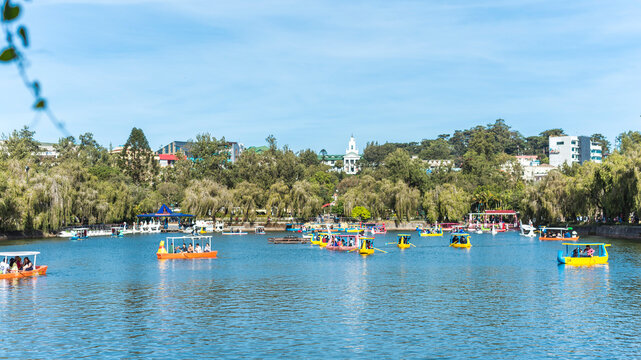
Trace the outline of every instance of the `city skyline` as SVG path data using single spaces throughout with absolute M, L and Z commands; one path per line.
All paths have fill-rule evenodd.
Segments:
M 103 146 L 124 144 L 132 127 L 143 128 L 153 150 L 173 140 L 187 140 L 202 132 L 258 147 L 270 133 L 293 150 L 326 148 L 329 153 L 341 151 L 352 132 L 363 150 L 367 141 L 409 142 L 489 123 L 500 117 L 526 137 L 550 128 L 562 127 L 568 135 L 604 134 L 611 142 L 623 131 L 639 129 L 638 107 L 641 54 L 639 47 L 641 5 L 621 1 L 560 4 L 549 1 L 469 1 L 417 3 L 412 1 L 353 3 L 320 1 L 303 4 L 286 1 L 272 1 L 258 5 L 241 2 L 232 4 L 195 1 L 178 3 L 162 0 L 112 1 L 45 0 L 26 4 L 21 19 L 29 28 L 32 46 L 27 52 L 30 76 L 41 81 L 44 96 L 72 136 L 91 131 Z M 39 140 L 53 142 L 63 135 L 44 118 L 38 120 L 31 108 L 33 100 L 19 79 L 14 66 L 0 66 L 0 77 L 7 86 L 0 100 L 0 132 L 5 133 L 30 124 Z

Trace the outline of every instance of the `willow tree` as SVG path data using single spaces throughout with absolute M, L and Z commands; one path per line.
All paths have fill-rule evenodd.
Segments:
M 197 216 L 202 217 L 210 216 L 215 222 L 216 218 L 216 214 L 224 209 L 228 210 L 232 202 L 232 193 L 227 187 L 209 179 L 203 179 L 201 180 L 193 180 L 190 185 L 185 191 L 185 196 L 182 204 L 187 211 Z
M 256 209 L 259 204 L 264 204 L 264 193 L 258 185 L 245 181 L 244 181 L 237 185 L 233 192 L 232 201 L 234 206 L 241 208 L 243 215 L 243 220 L 245 221 L 249 220 L 253 221 L 256 217 Z
M 295 213 L 298 218 L 305 218 L 319 213 L 322 205 L 322 200 L 318 194 L 319 190 L 317 184 L 313 184 L 306 180 L 301 180 L 294 183 L 291 190 L 290 200 L 292 209 L 294 209 Z
M 280 180 L 270 186 L 267 195 L 267 200 L 266 205 L 270 210 L 270 214 L 275 207 L 276 210 L 276 216 L 281 217 L 287 212 L 288 206 L 291 203 L 290 198 L 290 188 L 281 180 Z

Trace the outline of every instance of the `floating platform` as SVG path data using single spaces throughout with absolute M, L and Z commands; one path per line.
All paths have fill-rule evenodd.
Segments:
M 290 236 L 286 236 L 284 237 L 276 237 L 268 238 L 268 242 L 274 244 L 305 244 L 309 243 L 309 239 L 303 238 L 304 237 Z

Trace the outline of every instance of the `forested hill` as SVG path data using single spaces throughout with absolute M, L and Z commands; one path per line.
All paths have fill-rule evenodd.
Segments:
M 577 217 L 627 220 L 641 208 L 641 133 L 634 131 L 621 134 L 617 140 L 618 148 L 601 164 L 588 163 L 554 171 L 544 180 L 537 183 L 524 183 L 520 167 L 513 159 L 516 154 L 536 154 L 546 161 L 547 135 L 564 133 L 561 129 L 546 130 L 537 135 L 525 137 L 513 130 L 501 119 L 494 123 L 410 143 L 368 144 L 363 153 L 360 174 L 346 175 L 322 163 L 313 150 L 293 151 L 286 146 L 279 147 L 273 135 L 267 138 L 267 151 L 245 151 L 233 165 L 229 160 L 227 140 L 205 133 L 197 135 L 189 145 L 190 158 L 180 155 L 173 167 L 159 168 L 142 129 L 133 128 L 121 152 L 113 153 L 96 142 L 91 133 L 60 139 L 55 148 L 60 155 L 56 158 L 41 156 L 35 133 L 26 128 L 5 135 L 0 160 L 0 231 L 31 230 L 54 231 L 64 226 L 132 221 L 137 214 L 156 210 L 163 202 L 203 218 L 225 217 L 255 220 L 259 210 L 266 210 L 271 218 L 289 216 L 304 219 L 326 211 L 350 217 L 358 205 L 358 214 L 364 217 L 363 206 L 374 219 L 453 221 L 463 220 L 467 212 L 489 209 L 515 209 L 539 223 L 574 221 Z M 451 159 L 460 170 L 447 166 L 428 173 L 426 161 Z M 598 133 L 592 138 L 609 151 L 610 144 Z M 332 201 L 335 193 L 339 196 L 335 205 L 321 210 L 323 205 Z

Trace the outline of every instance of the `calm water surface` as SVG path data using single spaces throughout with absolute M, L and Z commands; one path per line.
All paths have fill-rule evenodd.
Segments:
M 268 245 L 266 236 L 214 236 L 213 248 L 219 250 L 219 259 L 158 261 L 155 256 L 158 244 L 166 235 L 139 235 L 117 239 L 105 237 L 74 242 L 64 239 L 2 242 L 0 251 L 34 250 L 42 252 L 37 263 L 49 265 L 48 275 L 34 279 L 0 280 L 0 358 L 56 358 L 71 357 L 188 359 L 197 357 L 312 358 L 514 358 L 579 357 L 629 358 L 641 356 L 638 326 L 641 322 L 641 242 L 611 240 L 609 265 L 581 269 L 556 265 L 556 253 L 561 244 L 524 238 L 515 233 L 492 235 L 473 235 L 471 250 L 448 248 L 446 238 L 411 237 L 417 247 L 402 251 L 384 242 L 395 241 L 395 233 L 376 237 L 376 247 L 389 251 L 365 258 L 353 253 L 335 253 L 307 245 Z

